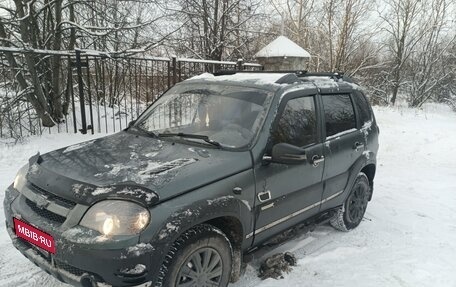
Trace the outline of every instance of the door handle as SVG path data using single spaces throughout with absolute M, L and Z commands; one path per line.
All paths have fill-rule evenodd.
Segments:
M 359 142 L 355 142 L 354 147 L 353 145 L 353 149 L 356 149 L 354 150 L 359 151 L 359 149 L 360 149 L 364 148 L 364 144 Z
M 314 167 L 317 167 L 319 164 L 325 160 L 325 158 L 322 154 L 322 156 L 314 155 L 312 158 L 312 163 Z
M 258 193 L 258 198 L 261 203 L 268 201 L 271 199 L 271 193 L 268 189 L 268 191 Z

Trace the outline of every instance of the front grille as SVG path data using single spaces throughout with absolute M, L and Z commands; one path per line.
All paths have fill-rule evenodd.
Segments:
M 46 209 L 39 208 L 35 203 L 28 199 L 26 199 L 26 204 L 37 214 L 42 217 L 52 221 L 56 223 L 62 224 L 66 219 L 66 218 L 60 215 L 54 213 Z
M 27 248 L 30 248 L 34 250 L 36 254 L 45 260 L 49 265 L 77 276 L 81 276 L 84 274 L 89 274 L 96 278 L 96 282 L 101 283 L 105 283 L 105 281 L 99 276 L 93 273 L 85 271 L 76 267 L 55 259 L 55 257 L 53 261 L 52 255 L 48 256 L 42 253 L 39 248 L 26 241 L 26 240 L 21 239 L 20 238 L 19 243 L 23 245 Z M 31 259 L 33 263 L 35 261 Z
M 64 270 L 68 272 L 77 276 L 80 276 L 87 272 L 78 268 L 65 263 L 60 261 L 55 260 L 55 264 L 57 268 Z
M 46 260 L 48 264 L 52 265 L 52 261 L 51 257 L 48 252 L 43 250 L 36 246 L 32 245 L 32 247 L 37 254 L 45 260 Z
M 68 272 L 77 276 L 80 276 L 87 272 L 58 260 L 54 259 L 54 263 L 56 268 L 64 270 Z M 32 248 L 36 253 L 38 255 L 46 261 L 49 265 L 53 265 L 52 262 L 51 256 L 47 256 L 40 252 L 39 248 L 35 246 L 24 240 L 20 240 L 21 243 L 29 248 Z
M 38 255 L 42 258 L 49 264 L 52 262 L 51 257 L 47 251 L 44 251 L 38 247 L 30 243 L 24 239 L 23 238 L 19 238 L 19 244 L 23 245 L 25 248 L 29 249 L 33 249 L 37 255 Z
M 21 240 L 18 241 L 19 243 L 27 248 L 32 248 L 33 246 L 33 245 L 24 239 L 17 237 Z
M 30 185 L 32 189 L 36 192 L 41 194 L 47 197 L 49 201 L 50 200 L 53 201 L 60 205 L 70 208 L 73 208 L 76 204 L 76 203 L 72 201 L 59 196 L 51 193 L 43 189 L 32 183 Z

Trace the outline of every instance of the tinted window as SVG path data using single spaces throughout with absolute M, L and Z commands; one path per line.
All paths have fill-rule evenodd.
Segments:
M 312 97 L 303 97 L 289 100 L 286 105 L 279 119 L 277 128 L 273 134 L 273 139 L 274 143 L 286 143 L 302 147 L 316 142 L 317 132 L 316 116 L 314 98 Z
M 361 125 L 371 120 L 370 110 L 369 107 L 368 103 L 366 99 L 361 93 L 357 92 L 352 96 L 354 96 L 354 100 L 359 116 Z
M 325 114 L 326 128 L 326 136 L 328 137 L 344 131 L 356 128 L 356 124 L 354 111 L 352 103 L 349 95 L 323 95 L 322 97 Z

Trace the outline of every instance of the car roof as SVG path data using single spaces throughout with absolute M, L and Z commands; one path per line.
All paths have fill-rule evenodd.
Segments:
M 209 73 L 203 73 L 203 74 L 189 78 L 181 83 L 195 83 L 205 82 L 216 83 L 230 85 L 250 87 L 276 91 L 283 87 L 276 82 L 285 75 L 282 73 L 241 73 L 222 75 L 215 74 Z
M 184 83 L 197 82 L 205 82 L 229 84 L 234 85 L 249 86 L 271 90 L 278 90 L 282 89 L 285 92 L 291 89 L 304 89 L 308 88 L 313 89 L 318 88 L 321 92 L 332 93 L 338 91 L 345 91 L 353 89 L 360 89 L 360 86 L 353 82 L 351 78 L 347 77 L 340 73 L 309 73 L 305 71 L 222 71 L 215 73 L 204 73 L 186 80 Z

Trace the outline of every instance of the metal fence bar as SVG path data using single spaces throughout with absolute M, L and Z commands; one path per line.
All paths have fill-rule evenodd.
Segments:
M 152 79 L 151 78 L 152 92 L 152 102 L 156 100 L 155 92 L 154 79 L 154 62 L 152 62 L 150 68 L 150 72 Z
M 171 81 L 170 74 L 170 64 L 171 66 L 170 62 L 167 63 L 168 73 L 167 72 L 168 80 L 167 78 L 168 86 L 168 90 L 171 86 L 171 82 L 170 79 Z
M 92 100 L 92 96 L 90 76 L 90 68 L 88 55 L 87 57 L 86 55 L 87 71 L 86 75 L 87 79 L 87 87 L 88 85 L 87 91 L 88 89 L 89 105 L 90 123 L 91 134 L 94 134 L 94 126 L 93 115 Z
M 101 126 L 100 109 L 100 105 L 99 107 L 100 101 L 100 97 L 99 92 L 100 94 L 99 83 L 100 83 L 99 78 L 99 69 L 100 69 L 97 58 L 95 58 L 94 61 L 94 70 L 96 82 L 95 84 L 96 94 L 97 114 L 97 132 L 100 133 L 101 133 Z
M 122 130 L 122 122 L 121 105 L 121 99 L 120 92 L 116 87 L 117 102 L 116 100 L 118 107 L 119 125 L 119 129 Z M 118 75 L 120 68 L 118 65 L 118 61 L 116 61 L 116 74 Z M 120 80 L 118 81 L 118 85 L 120 89 L 122 82 L 122 77 L 120 77 Z M 117 88 L 117 85 L 116 86 Z M 114 107 L 113 108 L 114 110 Z
M 68 74 L 69 86 L 71 95 L 71 99 L 72 111 L 73 121 L 74 133 L 77 133 L 77 126 L 76 115 L 75 100 L 74 96 L 73 79 L 73 71 L 72 67 L 71 60 L 70 56 L 68 56 L 69 65 L 68 66 Z M 40 130 L 41 132 L 41 128 L 40 126 Z M 41 121 L 38 122 L 41 123 Z
M 134 75 L 135 83 L 135 103 L 136 117 L 140 116 L 139 115 L 139 100 L 140 94 L 139 90 L 138 77 L 138 66 L 136 58 L 134 61 L 134 67 L 135 77 Z M 140 71 L 139 72 L 140 74 Z M 139 77 L 140 79 L 140 76 Z
M 80 50 L 76 50 L 76 63 L 78 82 L 79 98 L 81 113 L 81 119 L 82 127 L 80 130 L 82 134 L 86 134 L 87 132 L 87 125 L 86 120 L 85 105 L 84 90 L 82 74 L 82 68 L 83 64 L 81 60 L 81 52 Z
M 132 68 L 130 64 L 130 60 L 128 60 L 129 74 L 129 82 L 130 100 L 130 115 L 132 121 L 133 119 L 133 93 L 132 76 Z
M 106 86 L 105 82 L 106 78 L 105 68 L 106 64 L 105 62 L 102 62 L 101 71 L 101 80 L 102 86 L 103 104 L 105 123 L 105 132 L 108 133 L 108 122 L 107 107 L 106 90 Z
M 176 57 L 172 57 L 172 75 L 173 79 L 172 83 L 174 86 L 177 82 L 177 59 Z
M 147 61 L 145 61 L 146 65 L 145 63 L 145 78 L 146 94 L 146 106 L 148 106 L 150 98 L 149 97 L 149 84 L 148 69 L 148 65 Z
M 123 77 L 122 75 L 123 83 L 123 92 L 124 105 L 125 121 L 125 125 L 128 126 L 128 119 L 127 102 L 127 98 L 126 77 L 126 70 L 127 69 L 123 68 Z

